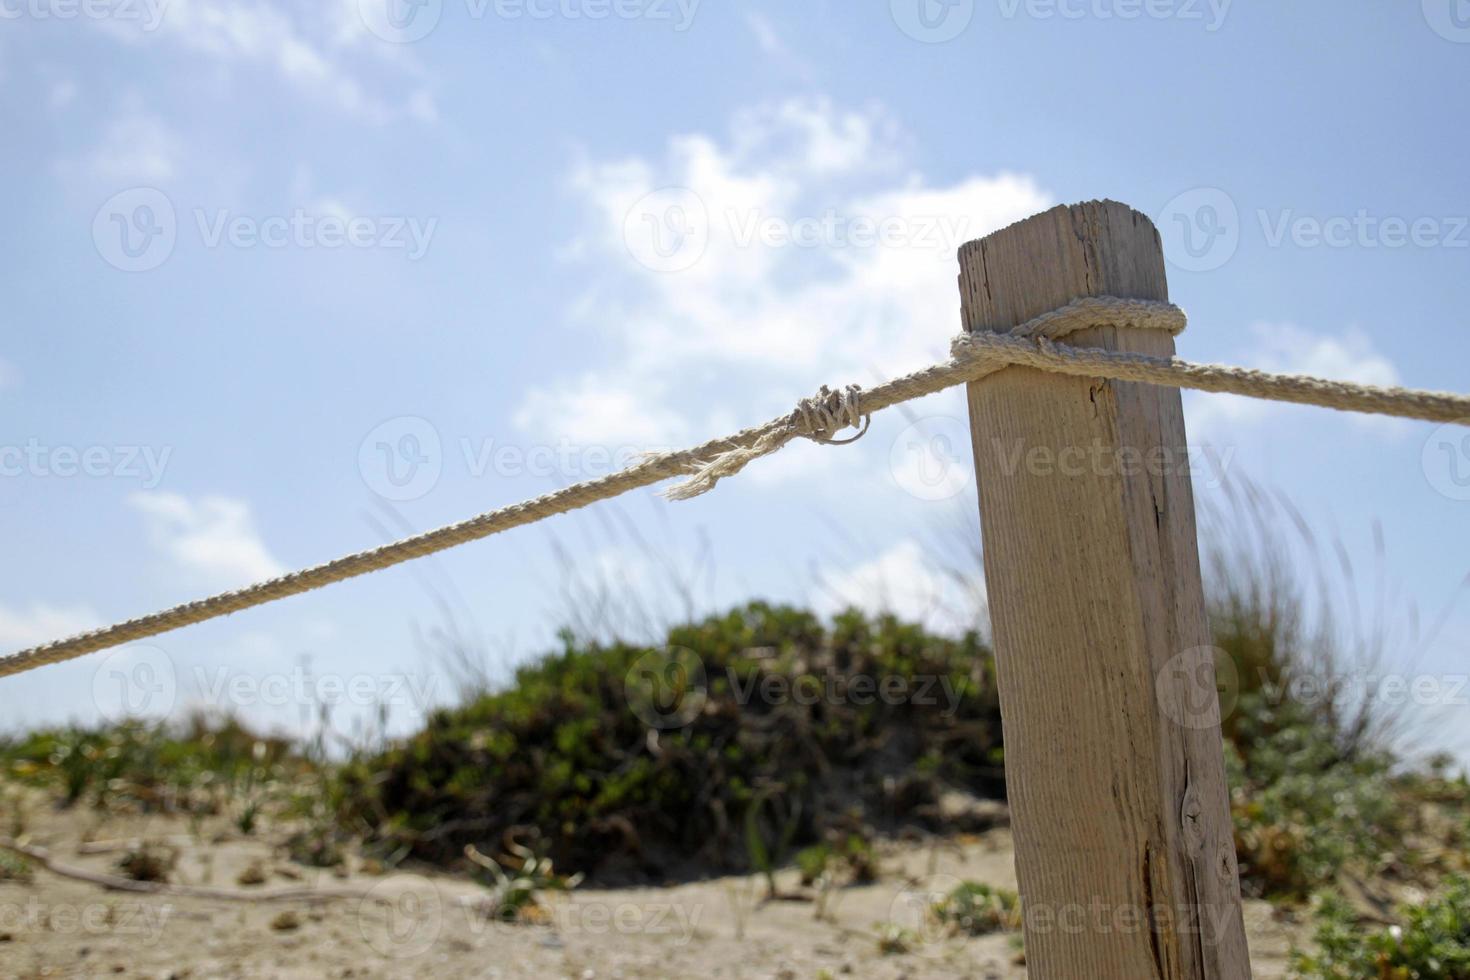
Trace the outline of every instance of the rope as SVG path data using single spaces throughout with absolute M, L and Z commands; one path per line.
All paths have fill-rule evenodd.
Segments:
M 855 385 L 836 392 L 825 387 L 786 416 L 686 450 L 651 455 L 617 473 L 576 484 L 448 526 L 290 574 L 0 658 L 0 677 L 10 676 L 244 610 L 412 560 L 601 501 L 681 475 L 689 478 L 663 492 L 669 499 L 687 499 L 708 492 L 718 481 L 800 436 L 824 443 L 850 442 L 861 436 L 874 412 L 964 383 L 978 380 L 1009 366 L 1024 366 L 1057 373 L 1236 394 L 1343 410 L 1470 425 L 1470 396 L 1348 383 L 1060 344 L 1056 339 L 1084 328 L 1103 326 L 1161 329 L 1175 335 L 1185 327 L 1185 314 L 1172 304 L 1107 297 L 1084 298 L 1033 319 L 1006 334 L 982 332 L 955 338 L 950 359 L 861 392 Z M 839 430 L 863 423 L 858 435 L 844 441 L 833 438 Z

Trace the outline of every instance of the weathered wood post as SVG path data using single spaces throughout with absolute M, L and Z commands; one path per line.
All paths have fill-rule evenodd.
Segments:
M 1233 980 L 1250 977 L 1209 648 L 1180 394 L 1174 389 L 1062 376 L 1014 366 L 967 387 L 978 481 L 986 574 L 997 658 L 1010 800 L 1029 969 L 1040 980 Z M 968 244 L 959 251 L 965 329 L 1003 331 L 1082 296 L 1168 299 L 1161 243 L 1151 219 L 1119 203 L 1104 201 L 1055 208 Z M 1174 339 L 1162 331 L 1099 327 L 1072 334 L 1066 343 L 1171 356 Z

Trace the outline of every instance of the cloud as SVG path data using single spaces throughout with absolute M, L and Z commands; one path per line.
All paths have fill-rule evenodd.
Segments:
M 183 145 L 181 138 L 158 117 L 144 112 L 129 111 L 107 124 L 100 142 L 82 162 L 82 168 L 89 177 L 112 184 L 149 183 L 167 181 L 176 175 Z
M 912 539 L 903 539 L 869 561 L 826 576 L 824 592 L 814 602 L 819 612 L 829 616 L 848 607 L 889 612 L 907 621 L 921 623 L 933 631 L 952 634 L 975 628 L 983 621 L 985 606 L 983 583 L 977 576 L 972 582 L 962 585 L 937 567 L 939 563 Z
M 797 54 L 787 45 L 772 21 L 762 13 L 753 10 L 744 12 L 744 20 L 761 51 L 771 63 L 792 73 L 806 81 L 814 77 L 810 62 Z
M 656 410 L 657 389 L 646 389 L 634 392 L 595 372 L 589 372 L 577 377 L 532 390 L 514 417 L 515 424 L 523 428 L 546 430 L 576 445 L 614 448 L 624 445 L 644 447 L 666 446 L 671 448 L 687 435 L 679 419 Z
M 1249 329 L 1254 343 L 1230 362 L 1277 373 L 1300 374 L 1381 386 L 1393 386 L 1402 383 L 1399 371 L 1390 359 L 1376 349 L 1368 335 L 1355 328 L 1336 334 L 1314 332 L 1290 323 L 1256 323 Z M 1283 403 L 1232 395 L 1185 392 L 1185 407 L 1190 436 L 1202 441 L 1225 438 L 1232 426 L 1255 425 L 1291 407 Z M 1352 424 L 1383 432 L 1404 431 L 1405 423 L 1401 420 L 1353 413 Z
M 287 570 L 271 554 L 254 528 L 248 505 L 244 501 L 218 496 L 205 496 L 194 502 L 174 492 L 133 493 L 128 502 L 144 515 L 153 544 L 181 570 L 204 576 L 223 585 L 242 585 L 283 574 Z
M 22 608 L 0 605 L 0 649 L 15 650 L 27 648 L 70 636 L 101 626 L 100 618 L 87 606 L 55 606 L 33 602 Z
M 18 369 L 10 362 L 0 357 L 0 391 L 16 386 L 20 380 L 20 375 Z
M 698 133 L 673 137 L 661 157 L 586 162 L 574 172 L 570 188 L 587 206 L 588 222 L 567 252 L 571 262 L 596 262 L 604 271 L 575 302 L 574 314 L 595 329 L 597 371 L 550 378 L 529 390 L 516 417 L 520 426 L 544 438 L 568 437 L 595 414 L 600 435 L 611 439 L 714 435 L 788 411 L 797 397 L 831 381 L 873 383 L 943 357 L 958 325 L 957 246 L 1053 203 L 1029 176 L 1010 174 L 976 175 L 942 187 L 902 171 L 906 140 L 895 122 L 878 107 L 852 111 L 812 97 L 739 111 L 724 138 Z
M 127 43 L 162 43 L 206 57 L 214 68 L 248 66 L 268 71 L 316 101 L 372 122 L 385 123 L 405 116 L 431 122 L 436 115 L 432 96 L 422 86 L 413 90 L 398 104 L 370 93 L 341 57 L 349 51 L 369 54 L 380 64 L 390 64 L 402 73 L 423 74 L 405 52 L 372 38 L 357 12 L 357 0 L 338 0 L 318 5 L 281 5 L 263 0 L 165 0 L 155 18 L 106 18 L 96 22 L 111 35 Z M 377 65 L 365 75 L 376 78 L 383 76 Z

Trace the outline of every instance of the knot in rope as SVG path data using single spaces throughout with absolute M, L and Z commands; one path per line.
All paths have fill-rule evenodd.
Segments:
M 796 432 L 819 443 L 835 445 L 851 444 L 866 434 L 872 418 L 861 410 L 862 390 L 860 385 L 850 384 L 840 391 L 834 391 L 824 384 L 816 396 L 802 399 L 791 417 Z M 834 433 L 846 427 L 860 429 L 855 435 L 841 440 L 833 438 Z

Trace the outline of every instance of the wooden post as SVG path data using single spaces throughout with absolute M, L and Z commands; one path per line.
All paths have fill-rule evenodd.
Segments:
M 1205 613 L 1180 393 L 1174 389 L 1069 377 L 1014 366 L 967 387 L 978 481 L 986 573 L 999 677 L 1008 786 L 1030 975 L 1045 980 L 1233 980 L 1250 977 Z M 1081 296 L 1168 299 L 1161 240 L 1150 218 L 1114 201 L 1054 208 L 964 246 L 959 253 L 965 329 L 1003 331 Z M 1174 339 L 1162 332 L 1101 327 L 1070 335 L 1068 344 L 1172 356 Z

